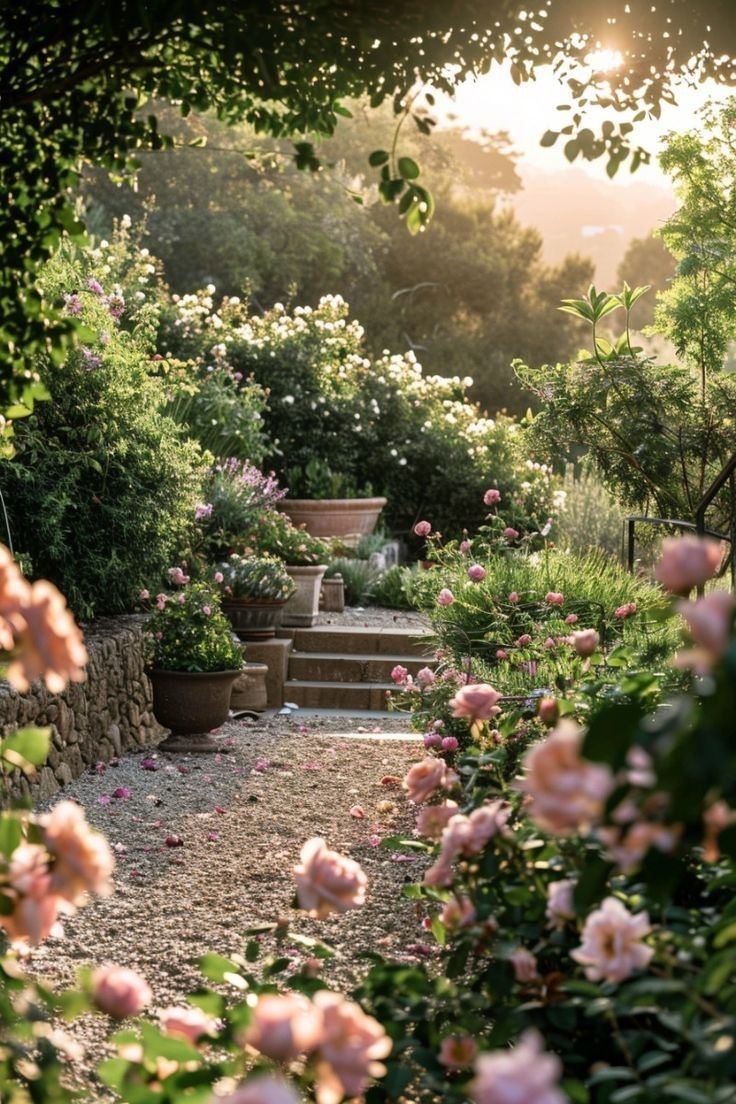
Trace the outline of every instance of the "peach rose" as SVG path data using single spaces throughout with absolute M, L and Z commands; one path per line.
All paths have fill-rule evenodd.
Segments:
M 322 1029 L 322 1019 L 320 1014 L 310 1002 L 300 995 L 275 995 L 267 994 L 260 997 L 253 1011 L 250 1023 L 244 1037 L 244 1042 L 268 1057 L 278 1061 L 291 1061 L 300 1054 L 313 1050 L 320 1040 Z
M 344 1097 L 356 1097 L 362 1095 L 370 1077 L 380 1077 L 386 1070 L 379 1060 L 388 1056 L 392 1048 L 392 1042 L 379 1022 L 366 1015 L 358 1005 L 348 1001 L 335 993 L 322 990 L 315 995 L 314 1004 L 322 1014 L 323 1032 L 317 1055 L 315 1094 L 318 1104 L 339 1104 Z
M 614 785 L 612 775 L 607 766 L 594 764 L 583 759 L 580 754 L 583 732 L 570 718 L 563 718 L 555 729 L 541 742 L 528 751 L 524 758 L 526 776 L 518 785 L 532 800 L 530 811 L 533 819 L 544 829 L 559 835 L 565 835 L 588 828 L 599 820 L 605 801 Z
M 449 1036 L 442 1039 L 438 1060 L 441 1064 L 450 1069 L 460 1069 L 468 1067 L 474 1062 L 477 1055 L 477 1046 L 473 1038 L 467 1034 L 460 1036 Z
M 410 767 L 404 780 L 403 786 L 407 793 L 410 801 L 415 804 L 421 804 L 433 796 L 438 789 L 448 789 L 457 781 L 458 777 L 454 771 L 450 770 L 442 759 L 437 757 L 428 757 Z
M 301 1104 L 301 1098 L 292 1085 L 276 1077 L 260 1075 L 246 1081 L 232 1093 L 224 1096 L 212 1096 L 208 1104 Z
M 592 655 L 598 647 L 600 642 L 600 638 L 598 632 L 594 629 L 590 628 L 573 632 L 570 637 L 570 642 L 579 656 L 586 658 Z
M 655 952 L 641 941 L 651 932 L 648 914 L 644 912 L 633 915 L 617 898 L 607 897 L 599 908 L 588 916 L 582 934 L 582 945 L 571 952 L 571 957 L 584 966 L 586 977 L 592 981 L 621 982 L 638 970 L 647 966 Z
M 300 907 L 308 912 L 314 918 L 323 919 L 334 912 L 342 913 L 365 905 L 367 878 L 358 863 L 334 851 L 329 850 L 324 839 L 314 838 L 305 843 L 301 851 L 300 860 L 294 871 Z
M 718 861 L 721 855 L 718 839 L 721 832 L 736 822 L 736 811 L 732 810 L 724 800 L 718 800 L 706 809 L 703 815 L 703 821 L 705 830 L 703 843 L 704 857 L 707 862 L 714 863 Z
M 506 831 L 505 827 L 511 811 L 509 803 L 498 800 L 479 807 L 468 816 L 457 814 L 450 819 L 442 834 L 440 853 L 434 864 L 426 871 L 423 879 L 424 885 L 447 886 L 452 884 L 453 876 L 452 864 L 459 855 L 470 857 L 481 852 L 491 838 Z
M 43 832 L 44 842 L 53 859 L 52 874 L 52 890 L 72 904 L 76 904 L 89 892 L 107 896 L 112 892 L 110 879 L 114 868 L 114 860 L 108 844 L 104 837 L 90 828 L 80 807 L 71 801 L 61 801 L 40 822 Z
M 536 1031 L 530 1030 L 524 1033 L 514 1048 L 479 1054 L 475 1064 L 476 1076 L 470 1086 L 470 1095 L 475 1104 L 566 1104 L 567 1097 L 556 1087 L 562 1072 L 562 1064 L 556 1056 L 544 1053 L 542 1037 Z
M 669 592 L 676 594 L 687 594 L 692 588 L 703 586 L 706 581 L 715 575 L 719 567 L 722 555 L 721 545 L 712 539 L 693 536 L 670 537 L 663 541 L 661 558 L 654 572 L 655 576 Z
M 461 688 L 449 704 L 453 709 L 453 716 L 457 718 L 466 718 L 471 722 L 488 720 L 501 712 L 500 707 L 496 704 L 503 696 L 488 684 L 481 683 L 467 685 Z
M 41 579 L 32 585 L 27 602 L 23 607 L 17 625 L 17 640 L 21 655 L 11 663 L 6 674 L 8 681 L 22 693 L 28 690 L 32 681 L 42 677 L 49 691 L 54 694 L 60 693 L 70 681 L 82 681 L 86 678 L 84 668 L 88 659 L 82 636 L 60 592 L 51 583 Z
M 96 969 L 92 977 L 92 993 L 94 1002 L 99 1010 L 114 1018 L 121 1019 L 139 1014 L 145 1006 L 149 1004 L 153 994 L 144 978 L 131 969 L 118 966 L 109 966 Z
M 452 800 L 436 805 L 427 805 L 419 811 L 416 824 L 417 835 L 436 841 L 440 839 L 443 831 L 449 821 L 458 811 L 458 804 Z
M 452 898 L 444 907 L 440 915 L 441 922 L 448 930 L 453 931 L 472 926 L 476 918 L 476 910 L 471 900 L 466 896 Z
M 55 932 L 59 915 L 65 904 L 51 889 L 51 878 L 48 853 L 41 845 L 22 843 L 14 851 L 10 860 L 5 896 L 13 902 L 12 912 L 0 916 L 0 925 L 13 943 L 37 945 L 50 934 Z
M 733 594 L 723 591 L 715 591 L 693 602 L 683 601 L 677 603 L 677 609 L 687 623 L 691 637 L 697 648 L 677 655 L 674 662 L 678 666 L 692 668 L 697 674 L 707 674 L 715 663 L 726 653 L 731 636 L 732 623 L 736 600 Z
M 11 554 L 4 545 L 0 545 L 0 650 L 11 651 L 14 646 L 14 630 L 23 624 L 21 610 L 30 603 L 30 584 L 24 579 Z
M 169 1007 L 159 1011 L 159 1021 L 162 1032 L 167 1035 L 195 1044 L 202 1036 L 214 1036 L 216 1032 L 216 1020 L 197 1007 Z

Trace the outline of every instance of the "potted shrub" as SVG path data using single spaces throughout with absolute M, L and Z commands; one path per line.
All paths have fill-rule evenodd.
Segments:
M 228 718 L 232 685 L 241 673 L 242 651 L 233 638 L 230 624 L 221 611 L 219 595 L 205 583 L 190 583 L 175 595 L 159 595 L 156 606 L 146 624 L 147 673 L 153 688 L 153 711 L 160 724 L 172 731 L 161 746 L 164 750 L 205 752 L 218 749 L 216 742 L 207 734 Z
M 360 488 L 347 474 L 333 472 L 327 463 L 316 458 L 309 461 L 304 469 L 295 466 L 286 474 L 291 494 L 303 493 L 304 497 L 288 497 L 279 501 L 276 506 L 287 515 L 295 526 L 303 526 L 312 536 L 320 538 L 339 538 L 345 545 L 353 546 L 365 535 L 373 532 L 381 512 L 387 501 L 385 497 L 373 496 L 370 484 Z
M 234 630 L 241 640 L 262 640 L 274 637 L 284 606 L 295 590 L 295 584 L 288 574 L 282 561 L 274 556 L 250 556 L 233 553 L 229 558 L 218 565 L 213 577 L 222 594 L 222 609 L 229 619 Z
M 321 587 L 330 551 L 328 545 L 320 539 L 313 536 L 302 527 L 296 527 L 285 514 L 273 511 L 261 518 L 257 532 L 252 539 L 258 551 L 277 556 L 285 563 L 286 571 L 297 587 L 283 609 L 281 620 L 282 625 L 293 627 L 312 627 L 318 614 Z

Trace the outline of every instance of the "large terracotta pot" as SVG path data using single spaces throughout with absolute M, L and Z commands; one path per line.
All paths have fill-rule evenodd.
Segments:
M 238 598 L 223 598 L 222 609 L 229 619 L 234 631 L 241 640 L 265 640 L 275 636 L 276 629 L 280 623 L 286 601 L 282 599 Z
M 312 536 L 323 538 L 337 537 L 347 545 L 356 544 L 362 536 L 373 532 L 380 514 L 387 501 L 381 497 L 368 498 L 311 500 L 307 499 L 282 499 L 278 504 L 278 508 L 287 515 L 295 526 L 303 525 Z
M 295 627 L 313 627 L 319 611 L 319 602 L 322 579 L 326 570 L 326 565 L 306 566 L 287 565 L 285 569 L 296 585 L 296 590 L 288 600 L 283 611 L 281 622 L 284 626 Z
M 160 724 L 171 730 L 171 735 L 160 746 L 165 751 L 212 751 L 218 749 L 218 744 L 207 734 L 228 719 L 232 687 L 241 672 L 237 670 L 209 672 L 190 672 L 146 669 L 153 691 L 153 712 Z

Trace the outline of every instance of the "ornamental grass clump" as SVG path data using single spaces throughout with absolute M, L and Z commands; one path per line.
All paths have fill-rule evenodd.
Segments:
M 220 606 L 220 598 L 215 588 L 205 583 L 191 583 L 187 581 L 175 595 L 159 594 L 155 601 L 155 607 L 145 626 L 147 663 L 153 669 L 173 671 L 208 672 L 239 670 L 242 664 L 242 649 L 233 639 L 232 629 Z
M 288 574 L 282 561 L 273 556 L 243 556 L 234 552 L 227 560 L 219 564 L 214 574 L 214 581 L 220 588 L 224 600 L 235 599 L 257 599 L 275 601 L 286 601 L 294 593 L 295 584 Z

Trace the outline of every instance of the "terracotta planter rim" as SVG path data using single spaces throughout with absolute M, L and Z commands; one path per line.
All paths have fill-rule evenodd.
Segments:
M 279 508 L 286 510 L 291 506 L 306 508 L 315 505 L 330 510 L 354 510 L 356 502 L 366 506 L 383 508 L 387 503 L 387 498 L 380 496 L 363 497 L 332 499 L 303 499 L 286 497 L 278 503 Z
M 286 567 L 287 571 L 300 572 L 307 574 L 314 575 L 327 570 L 327 564 L 315 565 L 295 565 L 286 563 Z
M 144 669 L 147 675 L 154 674 L 164 674 L 170 677 L 192 679 L 197 679 L 201 677 L 205 677 L 212 678 L 217 676 L 230 677 L 241 674 L 241 668 L 209 671 L 188 671 L 146 666 Z

